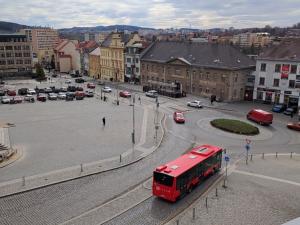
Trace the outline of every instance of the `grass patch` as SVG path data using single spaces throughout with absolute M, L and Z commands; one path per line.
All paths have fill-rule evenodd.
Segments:
M 242 121 L 229 119 L 216 119 L 211 121 L 210 120 L 211 125 L 222 130 L 233 133 L 245 135 L 255 135 L 259 134 L 259 129 L 256 127 L 252 125 Z

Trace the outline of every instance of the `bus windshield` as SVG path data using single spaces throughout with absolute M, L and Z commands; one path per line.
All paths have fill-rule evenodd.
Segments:
M 154 172 L 154 181 L 160 184 L 165 185 L 170 187 L 174 184 L 173 183 L 174 178 L 168 175 L 162 173 L 156 172 Z

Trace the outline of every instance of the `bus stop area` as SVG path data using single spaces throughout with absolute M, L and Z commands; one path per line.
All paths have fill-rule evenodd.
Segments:
M 210 188 L 208 192 L 199 199 L 183 212 L 170 221 L 167 225 L 214 224 L 225 224 L 238 225 L 242 224 L 253 225 L 278 225 L 283 224 L 300 216 L 300 155 L 293 154 L 291 159 L 291 154 L 281 155 L 270 154 L 262 156 L 261 154 L 253 156 L 253 158 L 246 166 L 246 162 L 242 160 L 234 165 L 229 167 L 226 188 L 223 187 L 223 180 L 216 185 Z

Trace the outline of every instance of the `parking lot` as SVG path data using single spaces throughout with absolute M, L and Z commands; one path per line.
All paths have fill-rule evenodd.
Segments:
M 49 101 L 44 102 L 36 101 L 34 103 L 10 104 L 0 104 L 1 117 L 1 121 L 15 124 L 16 126 L 10 129 L 11 143 L 16 147 L 22 150 L 23 156 L 17 163 L 1 169 L 0 176 L 0 181 L 4 181 L 8 180 L 50 171 L 116 156 L 126 151 L 132 147 L 131 137 L 132 127 L 132 108 L 130 105 L 130 99 L 122 99 L 119 105 L 113 104 L 113 100 L 115 95 L 115 89 L 113 92 L 104 94 L 109 98 L 106 102 L 102 101 L 99 96 L 91 98 L 86 97 L 82 100 L 67 101 L 63 100 Z M 8 82 L 8 86 L 12 86 L 17 89 L 22 87 L 33 88 L 37 87 L 42 88 L 51 86 L 60 87 L 66 86 L 65 81 L 68 77 L 64 78 L 54 78 L 53 80 L 40 83 L 30 80 L 26 81 Z M 141 124 L 143 116 L 143 107 L 135 107 L 136 140 L 140 140 Z M 72 85 L 78 87 L 82 87 L 87 90 L 86 83 L 76 84 L 72 78 Z M 106 123 L 105 127 L 102 125 L 102 117 L 106 117 Z

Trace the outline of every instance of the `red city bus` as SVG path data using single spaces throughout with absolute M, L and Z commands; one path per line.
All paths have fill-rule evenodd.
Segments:
M 176 159 L 163 165 L 157 167 L 153 173 L 153 180 L 152 191 L 153 195 L 163 198 L 172 202 L 174 202 L 178 199 L 186 194 L 186 193 L 191 192 L 192 188 L 199 184 L 203 180 L 210 175 L 215 173 L 219 171 L 221 167 L 222 157 L 222 148 L 216 146 L 208 145 L 202 145 L 194 148 L 188 153 L 183 155 Z

